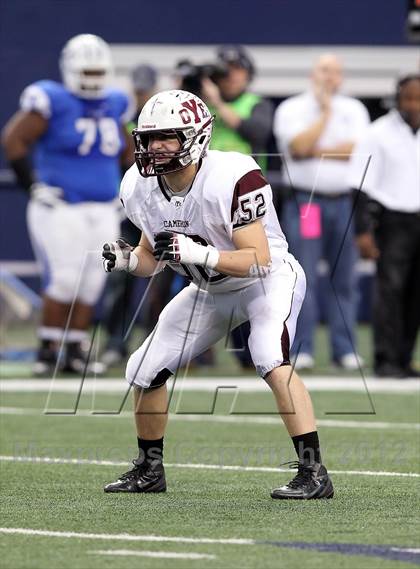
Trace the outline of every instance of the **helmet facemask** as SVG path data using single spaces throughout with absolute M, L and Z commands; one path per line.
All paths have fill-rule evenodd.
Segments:
M 197 131 L 193 127 L 188 127 L 181 129 L 168 129 L 143 131 L 135 128 L 132 133 L 134 139 L 135 149 L 135 160 L 140 173 L 143 177 L 147 177 L 163 175 L 179 171 L 198 161 L 204 155 L 211 137 L 204 131 L 213 123 L 214 117 L 212 117 Z M 172 152 L 156 152 L 148 150 L 150 137 L 152 135 L 160 134 L 164 138 L 168 136 L 175 137 L 179 140 L 180 146 L 179 150 Z
M 95 99 L 103 97 L 103 93 L 108 83 L 108 76 L 109 74 L 107 70 L 102 68 L 102 69 L 93 70 L 85 69 L 78 72 L 74 72 L 74 77 L 75 89 L 82 98 L 91 99 Z

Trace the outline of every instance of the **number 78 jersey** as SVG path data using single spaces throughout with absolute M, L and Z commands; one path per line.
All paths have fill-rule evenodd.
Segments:
M 161 177 L 142 178 L 135 165 L 128 170 L 122 182 L 120 196 L 129 219 L 142 230 L 153 247 L 154 236 L 161 231 L 182 233 L 205 245 L 212 245 L 220 251 L 236 250 L 232 240 L 234 232 L 257 220 L 262 220 L 269 243 L 273 270 L 281 263 L 287 254 L 287 243 L 280 227 L 272 201 L 272 190 L 254 159 L 244 154 L 211 150 L 203 157 L 193 183 L 187 194 L 182 196 L 170 192 Z M 255 282 L 255 278 L 239 278 L 227 276 L 200 266 L 171 263 L 171 268 L 186 276 L 199 287 L 215 293 L 237 290 Z
M 65 200 L 71 203 L 90 201 L 108 202 L 117 196 L 120 179 L 119 155 L 125 144 L 122 135 L 122 125 L 130 111 L 129 99 L 125 93 L 116 89 L 108 89 L 102 99 L 83 99 L 68 91 L 64 85 L 53 81 L 43 80 L 28 86 L 21 95 L 20 104 L 22 110 L 35 112 L 42 115 L 48 122 L 48 128 L 42 137 L 37 141 L 34 156 L 34 163 L 38 180 L 52 186 L 63 188 Z

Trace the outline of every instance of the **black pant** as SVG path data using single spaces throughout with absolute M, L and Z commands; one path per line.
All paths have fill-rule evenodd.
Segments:
M 420 215 L 392 211 L 384 209 L 378 220 L 376 235 L 377 244 L 380 252 L 380 256 L 377 265 L 377 274 L 375 286 L 374 311 L 374 348 L 375 368 L 384 364 L 389 364 L 399 367 L 406 368 L 410 365 L 417 335 L 420 325 Z

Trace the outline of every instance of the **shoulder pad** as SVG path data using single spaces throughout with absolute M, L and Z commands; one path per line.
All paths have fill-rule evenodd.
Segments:
M 37 112 L 47 119 L 53 115 L 55 111 L 60 110 L 66 105 L 68 100 L 71 95 L 62 84 L 48 80 L 41 80 L 29 85 L 23 92 L 20 98 L 20 106 L 23 111 L 33 111 Z

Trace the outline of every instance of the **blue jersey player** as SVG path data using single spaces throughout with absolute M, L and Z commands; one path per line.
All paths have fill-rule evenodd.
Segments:
M 62 369 L 69 372 L 84 371 L 85 363 L 81 345 L 86 336 L 93 308 L 102 290 L 104 282 L 103 271 L 95 253 L 110 234 L 117 236 L 119 227 L 117 200 L 122 160 L 126 166 L 132 163 L 132 144 L 124 126 L 131 113 L 128 97 L 121 91 L 107 87 L 112 71 L 110 47 L 100 38 L 89 33 L 73 37 L 64 47 L 59 60 L 63 83 L 46 80 L 35 82 L 25 89 L 20 100 L 20 110 L 10 120 L 3 131 L 3 141 L 8 159 L 16 174 L 18 182 L 29 191 L 30 199 L 27 214 L 29 231 L 36 256 L 43 268 L 44 288 L 42 321 L 39 330 L 40 345 L 34 371 L 38 375 L 50 374 L 55 369 L 58 349 L 62 342 L 66 343 L 65 359 L 60 364 Z M 29 158 L 31 150 L 33 166 Z

